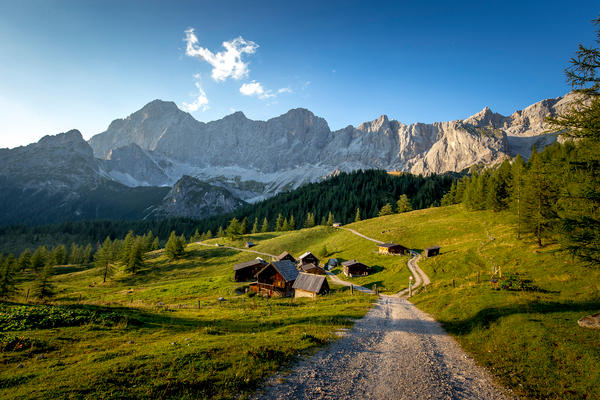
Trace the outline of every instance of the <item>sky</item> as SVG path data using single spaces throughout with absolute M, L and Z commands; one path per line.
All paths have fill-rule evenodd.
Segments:
M 240 110 L 250 119 L 266 120 L 301 106 L 326 119 L 333 130 L 375 119 L 384 114 L 403 123 L 446 121 L 465 118 L 488 106 L 494 111 L 506 115 L 542 99 L 561 96 L 570 90 L 563 73 L 579 44 L 594 46 L 595 31 L 591 20 L 600 15 L 600 4 L 596 1 L 423 1 L 220 1 L 0 0 L 0 148 L 26 145 L 44 136 L 78 128 L 86 139 L 105 130 L 113 119 L 125 118 L 154 99 L 170 100 L 202 122 L 211 121 Z

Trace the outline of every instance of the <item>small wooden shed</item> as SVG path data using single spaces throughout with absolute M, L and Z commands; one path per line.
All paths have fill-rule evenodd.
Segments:
M 393 243 L 384 243 L 378 244 L 378 250 L 379 254 L 391 255 L 400 254 L 402 255 L 407 253 L 408 249 L 400 244 L 396 244 L 392 242 Z
M 310 264 L 310 263 L 314 264 L 318 266 L 319 264 L 319 259 L 315 256 L 309 251 L 307 251 L 298 258 L 299 262 L 302 264 Z
M 294 263 L 288 260 L 282 260 L 280 261 L 275 261 L 270 263 L 260 270 L 256 275 L 257 282 L 250 284 L 250 290 L 255 293 L 261 293 L 270 296 L 276 296 L 280 297 L 285 296 L 290 296 L 293 294 L 293 290 L 292 286 L 298 275 L 298 271 L 296 268 Z
M 440 246 L 432 246 L 424 249 L 424 256 L 427 257 L 432 257 L 440 254 Z
M 250 248 L 255 246 L 256 245 L 252 242 L 249 241 L 245 243 L 245 248 Z
M 298 276 L 293 285 L 294 291 L 294 297 L 305 297 L 316 298 L 317 295 L 327 293 L 330 289 L 326 277 L 321 275 L 317 275 L 304 273 L 300 272 Z
M 325 270 L 318 266 L 314 265 L 316 264 L 309 263 L 311 264 L 304 264 L 300 265 L 299 270 L 301 272 L 320 275 L 325 275 Z
M 343 225 L 339 222 L 334 222 L 332 226 L 335 227 L 340 227 Z
M 351 277 L 354 276 L 363 276 L 368 275 L 369 270 L 368 266 L 355 260 L 349 260 L 342 263 L 343 269 L 343 273 L 347 276 Z
M 296 262 L 296 260 L 289 252 L 285 251 L 278 256 L 276 258 L 277 261 L 288 260 L 294 263 Z
M 239 282 L 246 281 L 250 281 L 254 280 L 255 274 L 267 265 L 268 263 L 260 258 L 256 258 L 256 259 L 245 262 L 239 263 L 234 266 L 234 277 L 235 281 Z

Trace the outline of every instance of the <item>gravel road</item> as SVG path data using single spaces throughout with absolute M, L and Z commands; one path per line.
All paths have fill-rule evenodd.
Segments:
M 489 374 L 475 363 L 441 327 L 433 318 L 419 310 L 406 300 L 395 296 L 380 296 L 376 306 L 366 316 L 358 321 L 351 330 L 344 333 L 341 339 L 307 359 L 299 362 L 288 375 L 281 374 L 269 379 L 263 390 L 256 395 L 255 399 L 380 399 L 384 400 L 401 399 L 482 399 L 491 400 L 512 398 L 493 382 Z

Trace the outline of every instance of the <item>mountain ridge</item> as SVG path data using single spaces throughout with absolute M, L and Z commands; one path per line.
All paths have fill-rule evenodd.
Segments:
M 575 94 L 569 93 L 564 96 L 540 101 L 506 116 L 493 112 L 488 106 L 468 118 L 442 122 L 404 124 L 383 114 L 374 120 L 332 131 L 326 121 L 305 108 L 294 108 L 281 115 L 264 121 L 248 119 L 240 110 L 215 121 L 199 122 L 171 102 L 154 100 L 124 119 L 113 121 L 106 131 L 92 137 L 89 141 L 96 157 L 106 159 L 110 152 L 133 143 L 139 146 L 159 167 L 154 176 L 137 179 L 130 166 L 109 166 L 115 178 L 128 175 L 135 178 L 121 183 L 143 185 L 150 181 L 156 184 L 171 185 L 183 175 L 189 175 L 205 181 L 215 179 L 255 181 L 265 185 L 265 193 L 249 193 L 244 200 L 251 201 L 270 196 L 282 190 L 318 180 L 337 169 L 347 171 L 372 168 L 425 174 L 461 171 L 475 164 L 492 164 L 519 153 L 528 158 L 532 144 L 543 147 L 555 141 L 557 136 L 540 136 L 547 128 L 545 117 L 561 111 L 573 101 Z

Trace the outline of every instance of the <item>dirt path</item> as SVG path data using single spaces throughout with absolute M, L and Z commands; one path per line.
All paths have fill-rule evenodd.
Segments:
M 417 262 L 421 258 L 420 254 L 416 252 L 411 250 L 412 258 L 407 262 L 408 267 L 415 279 L 415 282 L 413 288 L 413 292 L 423 285 L 425 287 L 431 283 L 430 278 L 422 271 Z M 379 244 L 384 242 L 368 237 L 352 229 L 344 227 L 336 227 L 339 229 L 348 231 L 354 234 L 367 240 L 369 240 Z M 409 293 L 409 287 L 395 294 L 398 296 L 407 296 Z
M 365 287 L 353 284 L 350 282 L 345 281 L 341 280 L 338 276 L 332 273 L 333 272 L 326 271 L 326 274 L 331 278 L 332 282 L 336 284 L 350 287 L 349 286 L 353 285 L 356 290 L 366 293 L 370 294 L 374 294 L 373 290 L 369 289 Z
M 216 248 L 225 248 L 240 251 L 248 252 L 257 254 L 269 257 L 271 257 L 275 258 L 277 256 L 270 254 L 256 251 L 248 249 L 245 249 L 228 246 L 218 246 L 218 247 L 213 244 L 208 244 L 200 242 L 195 242 L 195 244 L 197 244 L 209 247 Z
M 300 362 L 289 375 L 278 375 L 270 379 L 264 389 L 254 399 L 380 399 L 384 400 L 401 399 L 506 399 L 502 389 L 495 384 L 487 372 L 476 364 L 441 327 L 433 318 L 419 310 L 406 300 L 395 296 L 382 295 L 373 309 L 339 340 L 308 359 Z

